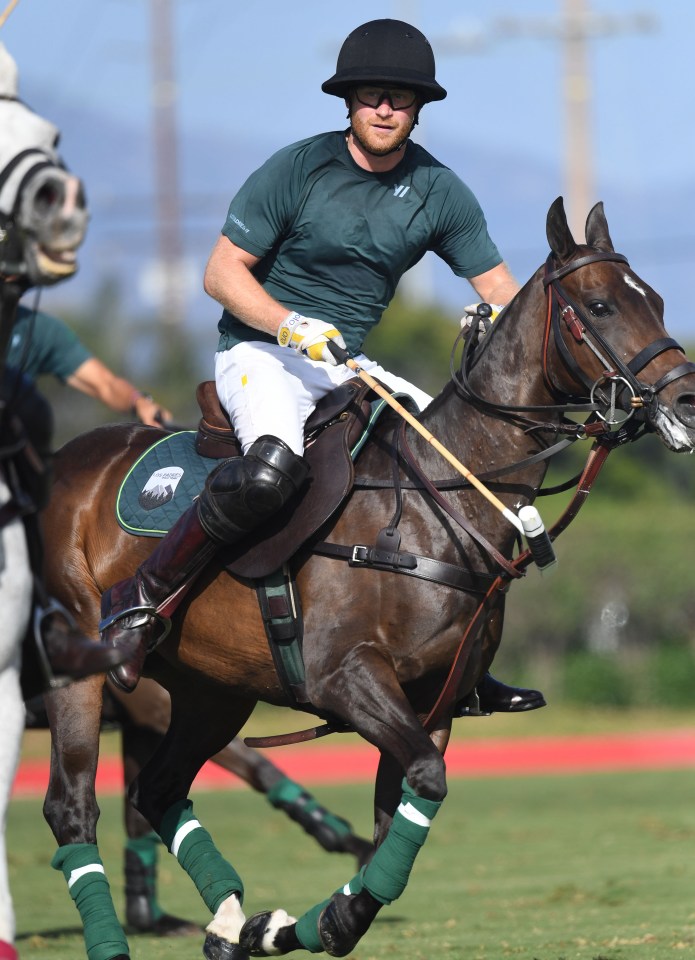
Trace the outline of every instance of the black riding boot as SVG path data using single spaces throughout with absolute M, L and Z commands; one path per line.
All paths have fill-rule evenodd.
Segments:
M 246 455 L 223 461 L 210 475 L 198 502 L 189 508 L 160 542 L 154 552 L 138 569 L 133 577 L 116 584 L 103 594 L 100 630 L 103 642 L 119 647 L 135 635 L 138 641 L 135 656 L 110 672 L 111 680 L 124 692 L 131 692 L 137 684 L 147 655 L 165 638 L 171 626 L 170 617 L 182 599 L 189 584 L 199 574 L 221 546 L 235 543 L 282 508 L 304 483 L 308 474 L 308 464 L 282 441 L 265 435 L 253 443 Z

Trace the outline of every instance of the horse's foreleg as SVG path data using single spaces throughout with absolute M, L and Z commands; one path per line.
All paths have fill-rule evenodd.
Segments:
M 195 815 L 188 795 L 194 779 L 203 764 L 236 734 L 252 710 L 254 703 L 237 701 L 230 705 L 228 694 L 216 687 L 191 688 L 190 682 L 181 696 L 172 691 L 172 717 L 169 729 L 161 744 L 132 785 L 129 794 L 135 806 L 157 832 L 165 845 L 191 878 L 214 918 L 207 927 L 206 954 L 209 960 L 246 956 L 238 945 L 238 936 L 245 919 L 242 911 L 243 883 L 231 864 L 218 851 L 210 835 Z
M 124 805 L 124 819 L 127 837 L 124 853 L 125 891 L 125 914 L 127 926 L 139 932 L 149 932 L 159 936 L 175 936 L 200 934 L 201 926 L 166 912 L 159 903 L 157 893 L 157 869 L 161 844 L 160 838 L 141 814 L 134 808 L 126 791 L 162 741 L 162 734 L 132 721 L 126 714 L 121 724 L 121 735 L 125 788 Z M 134 694 L 139 693 L 140 683 Z
M 99 813 L 95 792 L 95 782 L 100 734 L 102 677 L 95 676 L 46 695 L 46 705 L 52 734 L 50 779 L 44 806 L 44 815 L 59 845 L 51 863 L 54 868 L 62 871 L 83 923 L 85 943 L 90 960 L 127 960 L 129 951 L 126 938 L 116 914 L 104 868 L 96 843 L 96 829 Z
M 240 943 L 253 955 L 260 956 L 286 953 L 302 947 L 311 952 L 325 951 L 334 956 L 343 956 L 350 952 L 369 928 L 380 908 L 398 898 L 405 890 L 416 856 L 427 838 L 431 823 L 446 795 L 446 782 L 443 758 L 413 711 L 390 667 L 374 649 L 362 649 L 356 657 L 347 656 L 340 667 L 312 698 L 314 703 L 337 714 L 394 761 L 396 768 L 404 772 L 397 804 L 384 838 L 368 865 L 327 900 L 315 905 L 295 922 L 282 916 L 283 912 L 261 913 L 249 919 L 241 932 Z M 344 704 L 344 690 L 350 691 L 349 704 Z

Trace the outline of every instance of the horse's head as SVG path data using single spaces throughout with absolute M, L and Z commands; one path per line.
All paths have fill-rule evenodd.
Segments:
M 26 286 L 53 284 L 74 274 L 77 268 L 76 252 L 85 236 L 88 219 L 84 190 L 79 179 L 67 171 L 57 151 L 59 133 L 56 127 L 36 114 L 17 98 L 17 69 L 13 59 L 0 43 L 0 278 L 18 278 Z
M 547 235 L 551 251 L 542 281 L 547 293 L 547 323 L 544 352 L 544 375 L 554 398 L 587 399 L 603 404 L 602 416 L 609 420 L 619 408 L 641 419 L 656 432 L 667 447 L 678 452 L 692 452 L 695 447 L 695 364 L 688 362 L 679 344 L 669 337 L 663 323 L 663 302 L 660 296 L 631 270 L 625 256 L 615 253 L 601 202 L 590 211 L 586 225 L 586 245 L 577 245 L 569 229 L 561 197 L 551 205 L 547 218 Z

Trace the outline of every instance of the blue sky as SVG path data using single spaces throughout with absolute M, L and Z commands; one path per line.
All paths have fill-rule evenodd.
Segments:
M 195 270 L 201 269 L 239 179 L 273 149 L 321 130 L 340 128 L 345 120 L 341 102 L 320 92 L 320 83 L 333 72 L 338 47 L 351 28 L 379 16 L 397 17 L 415 23 L 430 38 L 437 57 L 437 78 L 449 91 L 448 99 L 425 109 L 416 137 L 471 184 L 489 214 L 493 235 L 521 281 L 526 280 L 545 254 L 544 222 L 547 209 L 558 193 L 566 193 L 564 149 L 563 45 L 551 35 L 565 5 L 559 0 L 411 0 L 333 4 L 321 0 L 241 2 L 230 0 L 171 0 L 174 28 L 179 138 L 182 142 L 182 191 L 207 189 L 217 209 L 196 239 Z M 695 5 L 688 0 L 585 0 L 594 14 L 616 17 L 617 33 L 596 37 L 589 46 L 591 138 L 590 155 L 596 199 L 604 200 L 616 247 L 629 255 L 637 251 L 641 275 L 660 290 L 672 312 L 671 332 L 684 337 L 690 327 L 686 283 L 695 258 L 695 125 L 693 121 Z M 125 140 L 134 130 L 151 137 L 151 11 L 157 4 L 143 0 L 20 0 L 0 36 L 19 64 L 22 91 L 40 113 L 49 101 L 57 122 L 79 107 L 100 117 L 94 137 L 111 127 Z M 86 275 L 54 290 L 53 298 L 79 296 L 107 258 L 99 255 L 102 234 L 87 239 Z M 519 226 L 516 212 L 526 199 L 523 172 L 531 169 L 542 182 L 532 215 Z M 640 199 L 656 189 L 676 192 L 678 223 L 669 208 L 640 211 Z M 91 131 L 83 129 L 62 140 L 68 165 L 80 173 L 80 150 Z M 108 171 L 87 183 L 88 193 L 105 220 Z M 234 170 L 226 180 L 208 170 L 209 152 L 227 152 Z M 512 16 L 526 25 L 532 35 L 504 39 L 499 36 L 500 18 Z M 447 280 L 441 295 L 448 304 L 470 301 L 470 287 L 456 288 Z M 653 18 L 653 28 L 644 32 L 634 18 L 639 14 Z M 499 177 L 510 193 L 502 210 L 495 202 L 501 193 Z M 447 44 L 466 37 L 467 51 L 448 51 Z

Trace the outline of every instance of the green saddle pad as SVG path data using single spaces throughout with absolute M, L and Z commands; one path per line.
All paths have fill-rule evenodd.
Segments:
M 221 462 L 217 459 L 202 457 L 195 451 L 196 430 L 178 432 L 166 436 L 147 449 L 131 468 L 122 483 L 117 496 L 116 511 L 118 521 L 122 528 L 135 535 L 155 537 L 163 537 L 200 493 L 210 472 Z
M 146 450 L 131 468 L 122 483 L 117 496 L 116 513 L 118 521 L 123 529 L 134 535 L 157 537 L 163 537 L 200 493 L 209 474 L 221 461 L 199 455 L 195 449 L 196 430 L 189 430 L 167 435 Z M 372 404 L 372 411 L 366 428 L 351 451 L 353 461 L 357 457 L 381 412 L 387 407 L 385 401 L 377 398 Z M 411 398 L 396 392 L 394 396 L 413 412 L 417 414 L 417 408 Z

